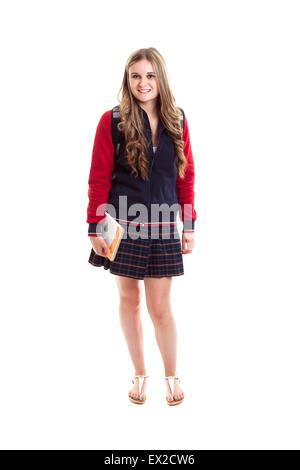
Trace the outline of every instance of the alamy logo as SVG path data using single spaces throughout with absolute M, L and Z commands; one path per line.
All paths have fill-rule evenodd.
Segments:
M 191 220 L 192 208 L 192 204 L 184 204 L 184 213 L 182 217 L 182 208 L 179 203 L 175 203 L 170 206 L 166 203 L 158 204 L 154 203 L 150 204 L 150 212 L 144 203 L 138 203 L 130 204 L 128 208 L 126 195 L 119 196 L 118 217 L 117 215 L 115 205 L 108 203 L 101 204 L 97 207 L 96 216 L 105 216 L 105 210 L 113 217 L 125 222 L 125 226 L 127 223 L 128 217 L 130 217 L 130 222 L 127 227 L 128 229 L 124 235 L 124 239 L 128 236 L 133 239 L 149 237 L 149 229 L 151 232 L 151 238 L 170 238 L 170 234 L 173 233 L 174 237 L 179 238 L 178 231 L 171 232 L 171 224 L 175 222 L 178 214 L 183 222 L 186 220 Z

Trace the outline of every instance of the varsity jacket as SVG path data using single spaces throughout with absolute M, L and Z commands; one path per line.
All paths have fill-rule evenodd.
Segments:
M 89 201 L 87 211 L 88 236 L 101 236 L 103 229 L 103 223 L 105 216 L 104 210 L 111 214 L 120 223 L 140 225 L 163 225 L 167 224 L 176 225 L 178 213 L 183 225 L 183 232 L 194 232 L 197 215 L 194 205 L 194 184 L 195 178 L 194 163 L 187 119 L 184 114 L 183 140 L 184 144 L 183 151 L 188 163 L 183 180 L 177 175 L 175 146 L 172 139 L 160 120 L 158 126 L 158 143 L 156 152 L 153 151 L 152 142 L 152 135 L 149 118 L 145 110 L 138 105 L 141 114 L 143 118 L 144 130 L 148 144 L 149 172 L 148 170 L 149 180 L 144 180 L 131 174 L 132 170 L 127 161 L 125 137 L 120 143 L 117 157 L 111 133 L 113 109 L 106 111 L 101 117 L 97 127 L 93 147 L 91 164 L 88 182 L 89 187 L 88 192 Z M 143 213 L 130 210 L 131 204 L 141 203 L 148 209 L 147 218 L 143 220 Z M 154 206 L 162 208 L 168 207 L 173 209 L 168 211 L 166 220 L 164 211 L 151 213 Z M 115 213 L 111 210 L 113 206 Z

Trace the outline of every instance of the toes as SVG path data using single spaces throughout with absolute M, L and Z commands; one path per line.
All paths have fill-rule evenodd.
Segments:
M 179 401 L 183 400 L 184 396 L 184 394 L 182 391 L 181 393 L 177 394 L 179 393 L 174 394 L 172 398 L 172 396 L 173 395 L 169 394 L 167 396 L 167 401 L 171 402 L 172 401 Z
M 174 396 L 174 400 L 179 401 L 183 399 L 183 394 L 175 394 Z
M 130 392 L 129 395 L 132 399 L 141 401 L 145 401 L 146 398 L 144 394 L 140 394 L 142 395 L 135 393 L 137 392 Z

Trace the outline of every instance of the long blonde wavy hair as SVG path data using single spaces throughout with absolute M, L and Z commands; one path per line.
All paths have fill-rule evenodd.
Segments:
M 130 55 L 126 63 L 122 84 L 118 94 L 121 121 L 118 124 L 118 130 L 124 133 L 128 163 L 135 177 L 139 175 L 144 180 L 148 179 L 148 173 L 149 161 L 147 157 L 148 149 L 148 144 L 145 137 L 143 129 L 143 117 L 140 111 L 136 100 L 131 91 L 129 80 L 129 68 L 135 63 L 143 59 L 147 60 L 151 63 L 157 78 L 159 91 L 157 102 L 158 113 L 159 117 L 173 141 L 177 158 L 176 163 L 179 178 L 183 178 L 187 164 L 187 160 L 184 154 L 183 149 L 184 143 L 182 139 L 182 131 L 179 111 L 176 104 L 175 99 L 171 90 L 165 61 L 157 49 L 151 47 L 137 50 Z M 121 91 L 122 95 L 121 101 L 119 97 Z

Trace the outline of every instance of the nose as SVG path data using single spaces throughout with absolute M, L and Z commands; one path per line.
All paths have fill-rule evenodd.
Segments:
M 139 88 L 146 88 L 146 86 L 147 80 L 145 79 L 141 79 L 140 82 L 139 86 L 141 87 Z

